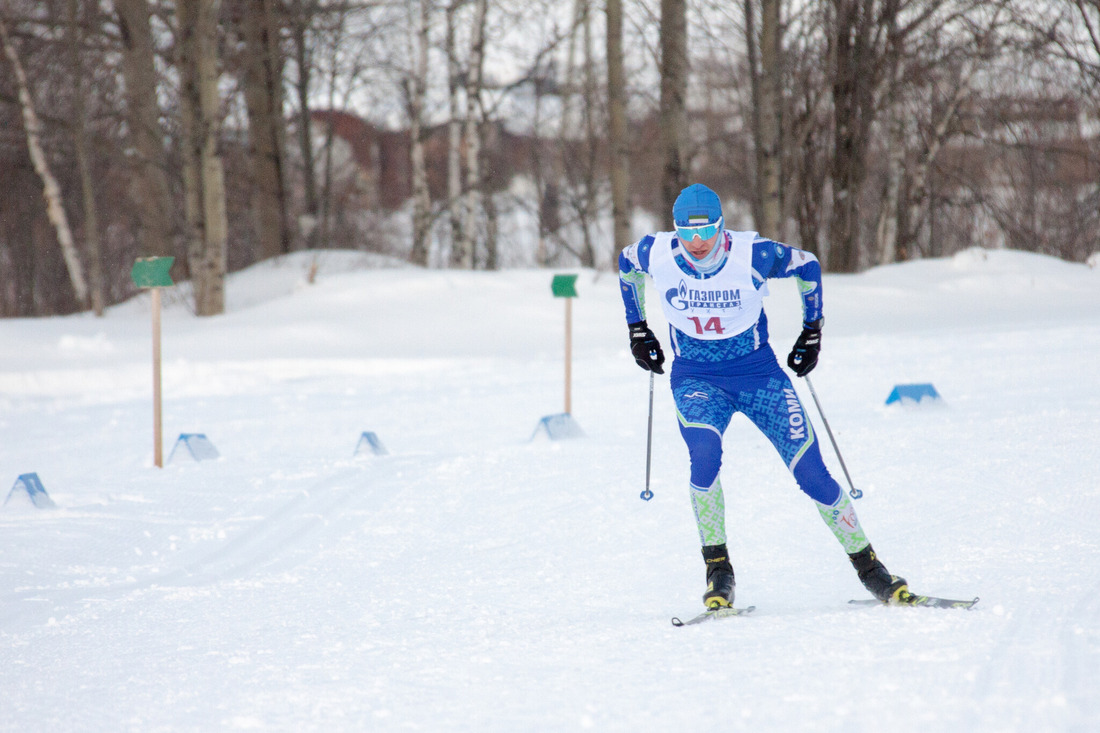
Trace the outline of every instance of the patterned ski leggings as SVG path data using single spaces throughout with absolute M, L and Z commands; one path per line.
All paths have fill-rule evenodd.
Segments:
M 741 412 L 769 439 L 791 471 L 800 489 L 817 502 L 829 506 L 837 502 L 842 490 L 824 464 L 814 431 L 790 380 L 780 367 L 770 347 L 764 346 L 743 359 L 719 364 L 701 364 L 679 361 L 673 364 L 671 384 L 682 434 L 690 453 L 692 499 L 704 544 L 719 544 L 725 541 L 724 522 L 724 504 L 718 479 L 722 458 L 722 437 L 734 413 Z

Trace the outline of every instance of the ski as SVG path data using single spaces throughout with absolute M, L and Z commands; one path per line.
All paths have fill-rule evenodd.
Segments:
M 724 607 L 713 609 L 709 609 L 686 621 L 684 621 L 677 617 L 673 617 L 671 620 L 673 626 L 679 627 L 698 624 L 713 619 L 719 619 L 747 615 L 755 610 L 755 605 L 742 608 Z
M 941 608 L 955 608 L 970 609 L 979 601 L 978 597 L 968 600 L 957 600 L 917 594 L 909 594 L 903 599 L 889 603 L 884 603 L 876 599 L 862 599 L 849 601 L 850 604 L 863 606 L 884 605 Z

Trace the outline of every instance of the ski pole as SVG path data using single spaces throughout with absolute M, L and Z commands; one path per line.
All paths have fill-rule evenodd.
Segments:
M 654 378 L 654 373 L 650 370 L 649 387 L 649 406 L 647 440 L 646 469 L 645 489 L 640 495 L 641 499 L 648 501 L 653 498 L 653 493 L 650 488 L 652 442 L 653 412 Z
M 857 499 L 862 497 L 863 492 L 855 488 L 838 447 L 813 385 L 807 374 L 804 378 L 808 386 L 821 418 L 844 473 L 850 488 L 849 492 L 852 498 Z

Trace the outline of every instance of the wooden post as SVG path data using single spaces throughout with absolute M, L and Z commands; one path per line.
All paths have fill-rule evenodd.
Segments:
M 572 330 L 572 298 L 565 298 L 565 387 L 564 412 L 571 415 L 571 352 Z
M 155 467 L 163 468 L 162 410 L 161 387 L 161 297 L 160 288 L 173 285 L 169 272 L 174 261 L 173 257 L 137 258 L 131 272 L 132 280 L 137 287 L 151 289 L 153 376 L 154 461 Z
M 153 288 L 151 293 L 152 299 L 153 393 L 154 445 L 154 465 L 159 468 L 163 468 L 162 410 L 161 405 L 161 294 L 159 288 Z
M 550 286 L 554 297 L 565 298 L 565 401 L 564 410 L 565 414 L 571 414 L 571 362 L 572 320 L 572 299 L 577 297 L 575 283 L 578 275 L 555 275 Z

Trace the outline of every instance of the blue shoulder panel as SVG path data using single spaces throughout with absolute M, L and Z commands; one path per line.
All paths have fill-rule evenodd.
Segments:
M 812 253 L 768 239 L 758 237 L 753 244 L 753 270 L 764 278 L 796 278 L 803 303 L 803 319 L 806 324 L 822 319 L 822 309 L 821 288 L 822 276 L 820 264 Z
M 791 248 L 786 245 L 771 240 L 758 237 L 753 243 L 752 268 L 764 278 L 785 277 L 784 273 L 791 258 Z
M 637 245 L 637 252 L 638 258 L 641 268 L 644 272 L 648 272 L 651 250 L 655 240 L 652 235 L 647 235 L 640 240 Z

